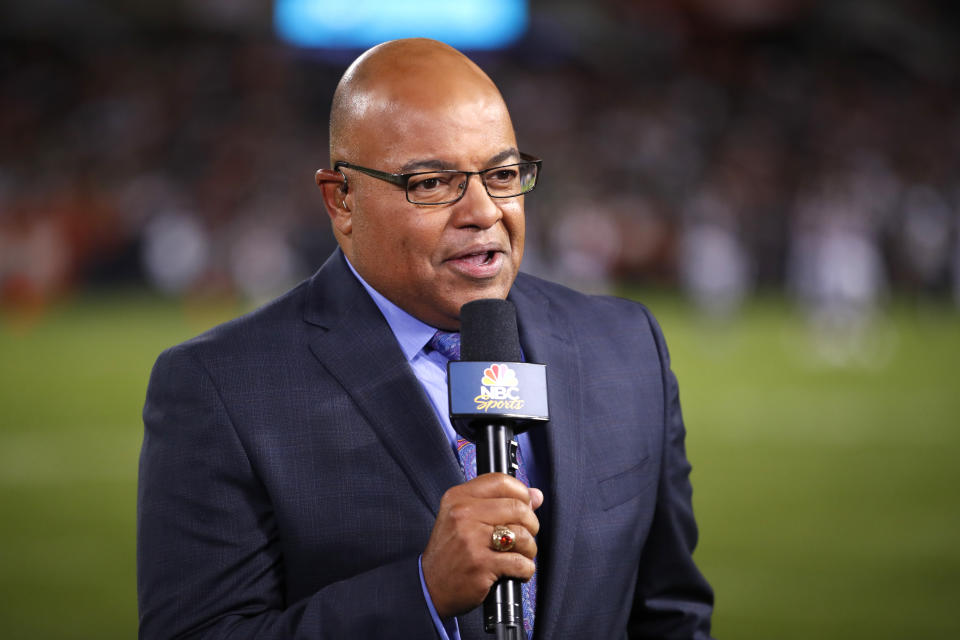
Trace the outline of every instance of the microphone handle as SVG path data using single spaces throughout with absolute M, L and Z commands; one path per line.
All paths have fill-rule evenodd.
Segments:
M 484 630 L 488 633 L 496 633 L 497 640 L 523 640 L 526 636 L 523 627 L 521 580 L 514 578 L 502 577 L 493 585 L 483 605 Z M 513 427 L 507 424 L 483 424 L 480 431 L 481 435 L 476 444 L 478 475 L 491 472 L 501 472 L 516 477 L 517 468 L 516 445 Z

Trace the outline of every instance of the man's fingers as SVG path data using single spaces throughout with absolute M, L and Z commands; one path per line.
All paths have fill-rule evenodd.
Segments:
M 510 497 L 527 502 L 532 502 L 531 493 L 525 485 L 515 478 L 504 473 L 486 473 L 458 486 L 462 491 L 474 498 L 487 498 Z
M 503 525 L 511 522 L 516 523 L 534 536 L 539 533 L 540 524 L 538 519 L 529 505 L 514 499 L 499 499 L 489 502 L 489 509 L 485 509 L 483 520 L 492 526 Z
M 536 566 L 533 560 L 519 553 L 511 552 L 492 552 L 497 555 L 489 564 L 494 573 L 493 581 L 502 577 L 506 577 L 517 578 L 524 581 L 528 580 L 535 574 Z
M 539 531 L 539 521 L 528 503 L 514 498 L 493 498 L 482 500 L 464 500 L 450 505 L 446 510 L 446 514 L 453 522 L 465 527 L 474 528 L 479 524 L 484 524 L 492 527 L 506 523 L 516 523 L 535 536 Z
M 540 489 L 531 487 L 528 490 L 531 502 L 531 507 L 535 510 L 539 508 L 543 504 L 544 500 L 544 494 Z

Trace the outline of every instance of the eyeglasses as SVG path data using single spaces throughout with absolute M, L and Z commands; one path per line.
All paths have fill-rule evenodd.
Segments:
M 407 200 L 412 204 L 425 205 L 438 205 L 454 203 L 460 200 L 466 192 L 470 176 L 478 175 L 488 195 L 494 198 L 511 198 L 528 193 L 535 188 L 542 160 L 528 154 L 520 153 L 522 162 L 490 168 L 480 171 L 439 170 L 398 174 L 384 172 L 356 165 L 341 160 L 334 164 L 334 169 L 342 174 L 341 168 L 351 169 L 404 188 Z

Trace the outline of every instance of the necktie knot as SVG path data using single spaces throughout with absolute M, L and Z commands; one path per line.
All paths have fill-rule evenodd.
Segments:
M 438 330 L 431 338 L 428 343 L 429 347 L 438 352 L 449 360 L 460 360 L 460 333 Z

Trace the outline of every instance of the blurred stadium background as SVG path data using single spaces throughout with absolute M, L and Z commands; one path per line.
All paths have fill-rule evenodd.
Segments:
M 523 149 L 545 158 L 542 182 L 528 201 L 528 270 L 585 289 L 637 297 L 652 307 L 665 328 L 681 383 L 701 537 L 697 558 L 718 592 L 714 631 L 719 638 L 958 638 L 960 499 L 960 419 L 960 7 L 945 0 L 605 0 L 591 1 L 484 2 L 499 18 L 466 48 L 504 90 Z M 327 164 L 326 116 L 335 81 L 358 50 L 346 27 L 375 23 L 376 3 L 272 2 L 268 0 L 36 0 L 0 4 L 0 627 L 4 638 L 128 638 L 136 636 L 134 517 L 141 406 L 150 366 L 160 350 L 256 305 L 313 272 L 335 245 L 311 173 Z M 413 32 L 478 14 L 447 12 L 442 3 L 392 2 L 421 23 Z M 301 37 L 326 31 L 309 21 L 325 3 L 338 28 L 309 45 Z

